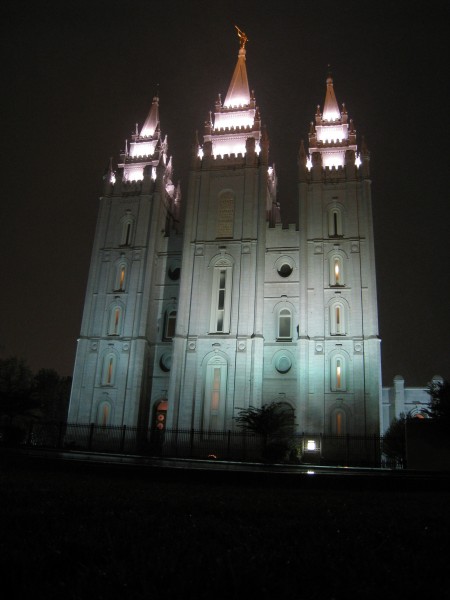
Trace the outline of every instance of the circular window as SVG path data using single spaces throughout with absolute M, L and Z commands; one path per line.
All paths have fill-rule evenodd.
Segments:
M 278 355 L 275 361 L 275 367 L 277 371 L 281 374 L 285 374 L 286 373 L 290 370 L 292 366 L 292 362 L 291 360 L 287 355 L 281 354 L 282 355 Z
M 180 266 L 176 264 L 169 266 L 168 273 L 168 277 L 173 281 L 177 281 L 180 277 Z
M 159 363 L 161 370 L 165 372 L 169 372 L 171 368 L 171 363 L 172 357 L 170 353 L 164 353 L 161 357 Z
M 290 264 L 286 263 L 283 263 L 277 270 L 278 274 L 282 277 L 285 278 L 289 276 L 291 274 L 293 270 Z

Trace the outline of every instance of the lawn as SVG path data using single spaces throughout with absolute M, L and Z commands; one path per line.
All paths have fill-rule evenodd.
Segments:
M 273 478 L 240 479 L 178 472 L 104 468 L 87 465 L 61 465 L 1 459 L 0 515 L 3 586 L 13 589 L 5 598 L 109 599 L 114 598 L 284 598 L 302 599 L 395 598 L 426 593 L 429 599 L 442 597 L 450 582 L 448 567 L 450 519 L 450 492 L 446 490 L 408 489 L 364 484 L 321 481 L 320 485 Z

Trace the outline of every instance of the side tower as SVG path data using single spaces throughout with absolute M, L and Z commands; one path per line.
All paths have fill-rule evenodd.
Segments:
M 238 58 L 225 101 L 219 95 L 215 104 L 214 121 L 210 112 L 206 122 L 202 147 L 196 139 L 194 144 L 186 209 L 180 299 L 169 392 L 168 427 L 215 429 L 232 428 L 236 408 L 261 404 L 263 369 L 263 316 L 265 241 L 266 220 L 277 220 L 277 206 L 275 202 L 275 175 L 268 165 L 268 138 L 261 126 L 261 120 L 254 96 L 249 87 L 246 66 L 246 35 L 238 31 L 240 39 Z
M 181 256 L 181 245 L 177 230 L 180 194 L 172 182 L 172 164 L 167 155 L 167 140 L 161 138 L 158 109 L 159 101 L 155 96 L 148 117 L 139 132 L 138 125 L 130 143 L 126 143 L 117 172 L 113 173 L 112 164 L 105 176 L 92 255 L 80 336 L 78 342 L 68 420 L 75 423 L 97 423 L 103 425 L 149 425 L 150 393 L 165 398 L 167 393 L 172 339 L 175 326 Z
M 331 75 L 326 82 L 327 86 L 323 114 L 318 105 L 314 123 L 310 127 L 308 156 L 302 143 L 299 155 L 299 198 L 300 254 L 303 264 L 300 275 L 299 356 L 300 367 L 299 388 L 300 407 L 299 417 L 305 431 L 322 431 L 336 433 L 370 434 L 379 432 L 381 387 L 381 366 L 378 327 L 369 155 L 364 142 L 358 154 L 355 130 L 344 104 L 341 111 L 336 100 Z

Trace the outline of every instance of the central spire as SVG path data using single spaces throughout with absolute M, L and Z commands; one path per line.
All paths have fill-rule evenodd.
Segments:
M 240 42 L 240 47 L 238 55 L 238 59 L 232 78 L 225 100 L 224 105 L 225 108 L 229 108 L 237 106 L 247 106 L 250 102 L 250 94 L 245 61 L 246 63 L 246 54 L 245 45 L 248 39 L 245 33 L 235 26 Z

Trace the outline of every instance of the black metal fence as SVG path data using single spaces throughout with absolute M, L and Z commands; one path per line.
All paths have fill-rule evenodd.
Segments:
M 252 462 L 268 461 L 343 466 L 356 466 L 404 468 L 404 457 L 401 452 L 393 455 L 382 436 L 376 435 L 367 436 L 314 434 L 304 432 L 282 437 L 273 436 L 269 438 L 242 430 L 214 431 L 175 429 L 164 430 L 122 426 L 102 426 L 94 424 L 83 424 L 47 422 L 29 422 L 26 427 L 19 427 L 8 424 L 0 424 L 0 444 L 10 446 L 101 452 L 114 454 L 119 453 L 161 457 L 171 457 L 195 459 L 211 459 Z

